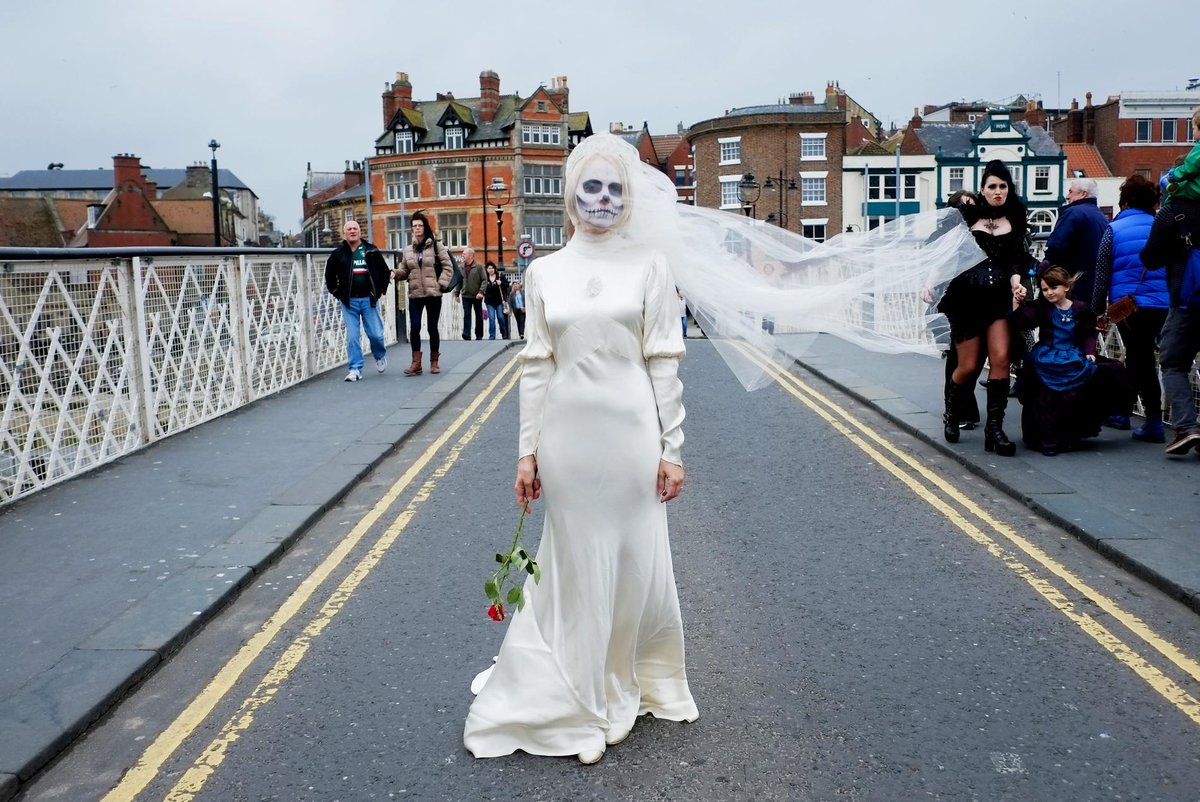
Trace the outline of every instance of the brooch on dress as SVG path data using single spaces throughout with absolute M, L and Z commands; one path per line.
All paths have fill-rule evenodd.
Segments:
M 599 295 L 603 288 L 603 282 L 598 276 L 592 276 L 586 284 L 586 292 L 589 297 L 595 297 Z

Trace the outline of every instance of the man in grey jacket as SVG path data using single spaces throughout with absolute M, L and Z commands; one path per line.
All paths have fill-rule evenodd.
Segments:
M 463 322 L 462 339 L 471 340 L 472 319 L 474 314 L 474 333 L 476 341 L 483 339 L 483 297 L 482 287 L 485 277 L 485 270 L 483 265 L 475 260 L 475 251 L 471 248 L 466 248 L 461 252 L 463 281 L 459 294 L 463 308 Z

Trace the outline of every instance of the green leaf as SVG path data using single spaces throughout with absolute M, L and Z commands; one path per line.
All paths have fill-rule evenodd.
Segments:
M 489 580 L 485 582 L 485 593 L 489 599 L 497 599 L 499 595 L 499 591 L 495 581 L 493 580 Z
M 498 552 L 495 556 L 496 562 L 503 564 L 508 559 L 508 555 L 503 554 Z
M 537 569 L 536 563 L 533 561 L 528 561 L 524 568 L 525 571 L 530 574 L 534 574 Z
M 523 610 L 525 602 L 525 597 L 523 594 L 516 603 L 518 611 Z
M 541 578 L 541 570 L 539 565 L 535 562 L 532 563 L 533 569 L 533 574 L 535 583 L 539 583 Z
M 518 587 L 512 587 L 507 594 L 507 601 L 510 605 L 515 604 L 520 604 L 523 598 L 522 590 Z
M 523 547 L 516 552 L 518 557 L 524 560 L 528 560 L 529 556 L 527 552 Z

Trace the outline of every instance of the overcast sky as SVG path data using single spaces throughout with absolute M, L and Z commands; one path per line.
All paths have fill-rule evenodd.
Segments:
M 771 103 L 806 89 L 820 97 L 831 79 L 885 123 L 908 120 L 914 107 L 969 98 L 1005 101 L 1023 93 L 1055 108 L 1092 91 L 1097 102 L 1126 90 L 1181 89 L 1200 72 L 1192 45 L 1164 46 L 1172 31 L 1196 22 L 1195 0 L 1144 3 L 1031 1 L 886 3 L 875 0 L 817 4 L 760 0 L 718 3 L 691 0 L 535 1 L 269 0 L 0 0 L 0 176 L 61 162 L 70 169 L 110 167 L 112 155 L 131 151 L 152 167 L 181 167 L 210 158 L 209 139 L 219 140 L 218 160 L 252 188 L 283 231 L 298 231 L 306 163 L 318 170 L 340 171 L 346 161 L 373 155 L 372 141 L 382 132 L 381 92 L 398 71 L 408 72 L 416 100 L 433 99 L 438 91 L 474 98 L 482 69 L 499 73 L 502 93 L 527 96 L 559 74 L 568 76 L 572 111 L 589 111 L 597 132 L 617 120 L 667 134 L 735 107 Z

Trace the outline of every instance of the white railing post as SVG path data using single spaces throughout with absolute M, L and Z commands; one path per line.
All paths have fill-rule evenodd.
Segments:
M 250 323 L 246 299 L 249 283 L 245 268 L 245 257 L 240 254 L 231 266 L 228 259 L 223 260 L 226 266 L 233 274 L 229 280 L 229 286 L 237 291 L 230 293 L 231 311 L 236 336 L 232 338 L 237 360 L 238 394 L 241 403 L 247 403 L 255 399 L 252 383 L 252 363 L 253 353 L 250 343 Z
M 295 256 L 292 257 L 293 270 L 299 271 L 300 313 L 301 317 L 300 336 L 301 358 L 304 364 L 305 378 L 310 378 L 316 374 L 316 312 L 310 278 L 312 267 L 312 254 L 304 254 L 302 259 Z
M 127 327 L 129 347 L 132 351 L 131 364 L 136 367 L 129 371 L 130 399 L 141 399 L 134 402 L 141 443 L 146 444 L 154 440 L 157 429 L 157 411 L 154 407 L 149 347 L 149 324 L 146 313 L 144 278 L 141 257 L 133 257 L 128 264 L 121 266 L 122 280 L 127 290 L 120 294 L 122 309 L 122 323 Z

